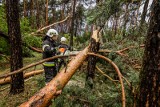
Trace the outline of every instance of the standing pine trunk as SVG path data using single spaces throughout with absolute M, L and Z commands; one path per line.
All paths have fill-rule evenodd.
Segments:
M 40 28 L 40 13 L 39 4 L 39 0 L 36 0 L 36 22 L 37 28 Z
M 70 45 L 72 51 L 73 49 L 73 43 L 74 29 L 74 25 L 75 15 L 76 1 L 76 0 L 73 1 L 73 5 L 72 18 L 71 24 L 70 35 Z
M 30 23 L 32 28 L 34 28 L 34 0 L 30 0 L 30 15 L 29 13 L 30 19 Z
M 124 38 L 126 34 L 126 29 L 129 18 L 128 19 L 129 14 L 129 10 L 128 9 L 129 5 L 128 1 L 125 5 L 125 10 L 124 21 L 123 30 L 123 34 L 122 34 Z
M 26 8 L 26 0 L 23 0 L 23 7 L 24 17 L 28 16 L 27 15 Z
M 147 36 L 145 46 L 146 46 L 145 48 L 143 64 L 143 68 L 140 74 L 140 88 L 139 103 L 139 107 L 160 107 L 160 0 L 153 0 L 153 9 L 151 14 L 151 18 L 150 25 Z
M 48 0 L 46 0 L 46 27 L 48 24 Z
M 10 39 L 11 53 L 11 60 L 10 58 L 11 70 L 10 68 L 11 72 L 12 72 L 16 70 L 21 68 L 23 66 L 22 55 L 22 43 L 20 29 L 19 12 L 18 6 L 19 2 L 19 0 L 6 0 L 7 12 L 7 18 L 8 30 L 8 34 Z M 11 78 L 11 87 L 10 92 L 11 94 L 15 94 L 20 92 L 24 90 L 24 84 L 23 73 L 17 73 L 19 74 L 12 75 Z

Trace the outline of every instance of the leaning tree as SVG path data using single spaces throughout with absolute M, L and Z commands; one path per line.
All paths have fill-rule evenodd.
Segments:
M 144 57 L 143 64 L 143 68 L 140 74 L 140 86 L 139 103 L 139 107 L 160 107 L 160 0 L 153 0 L 152 10 L 151 15 L 150 25 L 146 39 Z
M 12 72 L 16 70 L 21 68 L 23 66 L 22 55 L 22 44 L 20 28 L 19 14 L 18 3 L 19 5 L 19 0 L 6 0 L 7 14 L 8 33 L 9 36 L 11 55 L 10 63 L 11 67 L 10 71 Z M 24 84 L 23 73 L 17 73 L 19 74 L 12 75 L 11 78 L 11 87 L 10 92 L 11 94 L 15 94 L 23 91 L 24 89 Z

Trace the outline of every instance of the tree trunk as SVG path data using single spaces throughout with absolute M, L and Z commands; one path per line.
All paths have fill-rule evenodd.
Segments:
M 23 0 L 23 7 L 24 17 L 28 16 L 27 15 L 26 8 L 26 0 Z
M 40 28 L 40 15 L 39 4 L 39 0 L 36 0 L 36 20 L 37 28 Z
M 30 19 L 30 23 L 32 28 L 34 28 L 34 17 L 33 19 L 34 15 L 34 0 L 30 0 L 30 15 L 29 13 Z
M 72 51 L 73 49 L 73 43 L 74 29 L 74 22 L 75 18 L 74 20 L 75 16 L 75 12 L 76 4 L 76 0 L 73 1 L 73 5 L 72 18 L 71 24 L 70 35 L 70 46 Z
M 46 27 L 48 24 L 48 0 L 46 0 Z
M 140 27 L 144 24 L 147 12 L 148 4 L 149 4 L 149 0 L 146 0 L 143 8 L 143 14 L 142 12 L 141 20 Z
M 11 72 L 16 70 L 22 68 L 23 64 L 22 57 L 22 44 L 20 28 L 19 13 L 18 4 L 19 6 L 19 0 L 7 0 L 6 4 L 7 8 L 7 16 L 8 30 L 8 34 L 10 39 L 11 53 L 11 60 L 10 58 L 11 69 L 10 67 Z M 24 90 L 24 84 L 23 73 L 19 73 L 19 74 L 12 75 L 11 78 L 11 86 L 10 93 L 15 94 L 20 92 Z
M 86 85 L 87 85 L 91 88 L 93 88 L 93 81 L 95 74 L 95 70 L 97 58 L 94 56 L 90 56 L 88 57 L 88 61 L 87 70 L 88 70 L 86 79 L 87 83 Z M 90 43 L 92 43 L 90 45 L 89 52 L 92 52 L 97 53 L 99 50 L 99 44 L 100 46 L 99 41 L 98 34 L 98 30 L 97 30 L 93 31 L 93 32 Z
M 160 0 L 153 0 L 153 9 L 151 15 L 152 15 L 151 18 L 150 25 L 147 36 L 145 46 L 144 58 L 143 63 L 143 68 L 141 72 L 140 73 L 140 88 L 139 103 L 139 107 L 160 107 Z
M 124 25 L 123 30 L 123 37 L 125 37 L 126 32 L 126 28 L 128 21 L 129 17 L 128 19 L 129 14 L 128 9 L 129 3 L 126 3 L 125 14 L 124 19 L 124 23 L 123 27 Z
M 36 94 L 33 96 L 26 102 L 20 105 L 20 107 L 44 107 L 48 106 L 51 100 L 51 99 L 56 97 L 58 91 L 63 89 L 64 87 L 74 74 L 76 71 L 82 64 L 87 57 L 88 47 L 82 51 L 72 60 L 71 61 L 67 66 L 67 69 L 65 68 L 60 71 L 55 78 L 50 81 L 48 85 L 47 85 L 43 88 Z

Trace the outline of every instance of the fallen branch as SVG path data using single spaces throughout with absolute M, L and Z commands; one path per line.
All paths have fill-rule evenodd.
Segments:
M 5 78 L 14 74 L 16 74 L 22 72 L 27 69 L 32 67 L 43 63 L 47 61 L 55 59 L 65 57 L 78 55 L 76 54 L 71 54 L 69 55 L 59 55 L 48 58 L 47 58 L 35 63 L 33 63 L 22 68 L 18 70 L 16 70 L 12 72 L 2 75 L 0 75 L 0 79 L 3 78 Z
M 29 50 L 30 49 L 39 53 L 40 53 L 44 52 L 40 49 L 34 48 L 36 47 L 29 46 Z
M 103 53 L 105 52 L 106 53 L 114 52 L 119 55 L 123 56 L 127 56 L 127 55 L 123 53 L 123 52 L 128 50 L 134 48 L 144 47 L 144 44 L 143 44 L 139 46 L 130 46 L 126 48 L 116 51 L 109 50 L 107 49 L 103 49 L 102 51 L 102 49 L 98 52 Z
M 122 75 L 119 69 L 115 63 L 109 59 L 104 56 L 97 54 L 92 53 L 88 53 L 88 55 L 91 55 L 96 56 L 103 59 L 108 62 L 114 67 L 116 72 L 117 72 L 121 86 L 122 94 L 122 107 L 123 107 L 127 106 L 125 104 L 126 101 L 125 96 L 124 86 L 122 78 Z
M 7 61 L 10 61 L 10 58 L 5 55 L 0 53 L 0 56 L 4 57 Z
M 58 22 L 56 22 L 50 25 L 44 27 L 40 29 L 35 32 L 31 33 L 32 34 L 37 33 L 51 27 L 57 24 L 63 23 L 64 22 L 70 17 L 72 16 L 68 15 L 66 18 Z
M 126 82 L 131 89 L 132 87 L 129 81 L 123 76 L 122 77 Z
M 5 32 L 0 31 L 0 36 L 4 38 L 9 42 L 9 36 L 4 33 Z
M 120 52 L 121 53 L 130 49 L 135 48 L 144 47 L 146 45 L 143 44 L 139 46 L 130 46 L 126 48 L 122 49 L 117 52 Z
M 96 67 L 96 68 L 99 72 L 110 80 L 114 82 L 120 82 L 118 80 L 114 80 L 109 76 L 105 73 L 97 66 Z
M 5 90 L 9 88 L 10 88 L 10 86 L 6 86 L 8 87 L 5 87 L 1 89 L 0 88 L 0 92 Z
M 33 71 L 25 73 L 24 75 L 24 79 L 28 78 L 32 76 L 40 74 L 44 72 L 44 70 L 36 70 L 38 71 Z M 0 86 L 5 84 L 10 83 L 11 79 L 10 77 L 6 77 L 8 78 L 4 78 L 0 79 Z
M 100 53 L 109 53 L 114 52 L 119 55 L 122 56 L 127 56 L 127 55 L 122 53 L 118 51 L 109 50 L 107 49 L 102 49 L 104 50 L 99 50 Z
M 44 107 L 48 106 L 48 105 L 52 98 L 55 98 L 57 96 L 56 93 L 64 88 L 64 87 L 76 71 L 81 65 L 87 57 L 88 47 L 86 48 L 82 51 L 73 59 L 71 61 L 67 66 L 66 72 L 65 73 L 65 68 L 64 68 L 57 74 L 55 78 L 54 78 L 44 87 L 36 94 L 33 96 L 26 102 L 20 105 L 20 107 Z

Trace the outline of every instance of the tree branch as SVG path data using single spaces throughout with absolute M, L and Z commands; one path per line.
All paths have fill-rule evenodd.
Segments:
M 0 36 L 4 38 L 9 42 L 9 38 L 4 32 L 0 31 Z
M 110 80 L 114 82 L 120 82 L 118 80 L 114 80 L 104 72 L 97 66 L 96 67 L 96 68 L 99 72 Z
M 5 55 L 0 53 L 0 56 L 4 57 L 7 61 L 10 61 L 10 58 Z
M 40 29 L 35 32 L 31 33 L 32 34 L 37 33 L 42 31 L 55 25 L 58 24 L 65 22 L 67 19 L 71 17 L 71 15 L 68 15 L 66 18 L 58 22 L 56 22 L 50 25 L 44 27 Z
M 40 74 L 44 72 L 44 70 L 36 70 L 38 71 L 33 71 L 25 73 L 24 76 L 25 79 L 30 77 L 36 75 Z M 10 83 L 11 79 L 10 77 L 6 77 L 8 78 L 4 78 L 0 79 L 0 86 L 3 85 L 8 84 L 6 83 Z
M 44 52 L 40 49 L 38 49 L 34 47 L 30 46 L 28 46 L 29 48 L 30 49 L 36 52 L 40 53 Z

